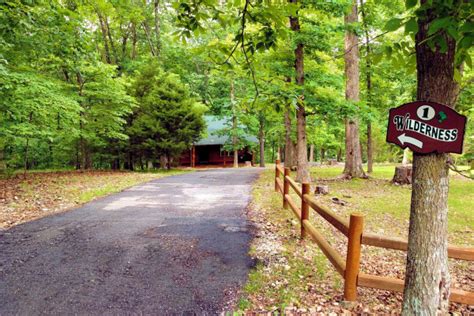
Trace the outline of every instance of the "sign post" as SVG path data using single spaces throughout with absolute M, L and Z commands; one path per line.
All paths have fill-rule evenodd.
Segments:
M 462 153 L 465 128 L 467 117 L 458 113 L 453 109 L 447 106 L 433 102 L 421 101 L 416 102 L 408 103 L 395 108 L 390 109 L 386 141 L 397 145 L 402 148 L 408 147 L 414 152 L 426 154 L 435 152 L 442 153 Z

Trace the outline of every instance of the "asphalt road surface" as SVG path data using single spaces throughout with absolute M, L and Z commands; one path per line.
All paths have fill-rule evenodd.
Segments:
M 245 282 L 252 263 L 247 254 L 251 237 L 244 212 L 250 198 L 251 183 L 258 177 L 259 169 L 255 168 L 221 169 L 202 171 L 159 179 L 92 202 L 74 210 L 20 225 L 0 233 L 0 315 L 63 315 L 80 314 L 95 315 L 152 314 L 157 315 L 182 314 L 216 314 L 227 308 L 235 293 Z

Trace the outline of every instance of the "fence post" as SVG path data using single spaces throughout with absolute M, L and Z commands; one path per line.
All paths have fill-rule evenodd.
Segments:
M 275 191 L 277 192 L 279 191 L 278 187 L 277 180 L 280 176 L 280 173 L 278 167 L 280 163 L 280 161 L 278 158 L 275 163 Z
M 303 239 L 306 237 L 307 233 L 306 233 L 304 228 L 303 221 L 309 219 L 309 206 L 306 202 L 303 195 L 311 193 L 310 192 L 310 184 L 308 183 L 302 183 L 302 188 L 301 207 L 301 238 Z
M 283 207 L 284 209 L 288 209 L 288 203 L 285 197 L 288 193 L 289 195 L 289 183 L 286 178 L 288 176 L 290 176 L 290 169 L 287 167 L 285 167 L 284 169 L 284 173 L 283 192 Z
M 357 280 L 359 271 L 360 263 L 361 247 L 361 243 L 363 228 L 363 215 L 358 213 L 353 213 L 350 217 L 349 229 L 348 238 L 348 245 L 346 261 L 346 268 L 344 278 L 345 279 L 344 286 L 344 300 L 349 301 L 356 301 L 357 297 Z

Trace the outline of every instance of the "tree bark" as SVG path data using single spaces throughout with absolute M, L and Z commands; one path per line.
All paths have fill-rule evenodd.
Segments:
M 370 121 L 367 124 L 367 171 L 368 173 L 372 173 L 373 171 L 373 149 L 372 130 L 372 125 Z
M 26 179 L 26 175 L 29 165 L 28 157 L 29 153 L 29 137 L 26 137 L 26 143 L 24 155 L 24 176 Z
M 285 161 L 284 159 L 285 166 L 291 169 L 291 168 L 295 166 L 295 144 L 291 136 L 292 132 L 292 128 L 291 115 L 289 108 L 285 112 L 284 120 L 285 130 L 285 151 L 284 155 Z
M 122 25 L 122 23 L 120 27 L 121 31 L 121 60 L 124 60 L 126 56 L 127 46 L 128 40 L 130 35 L 131 25 L 131 24 L 125 27 Z
M 300 95 L 298 100 L 297 117 L 297 170 L 296 181 L 303 183 L 304 182 L 311 182 L 308 166 L 307 148 L 306 129 L 306 117 L 304 101 L 304 95 Z M 302 86 L 304 85 L 304 43 L 299 42 L 294 52 L 295 56 L 295 60 L 296 84 Z M 299 21 L 298 12 L 296 16 L 290 16 L 290 24 L 291 30 L 297 34 L 300 32 L 300 21 Z M 290 0 L 291 3 L 297 4 L 299 0 Z
M 102 16 L 98 10 L 96 10 L 97 15 L 98 17 L 101 30 L 102 37 L 104 44 L 104 51 L 106 63 L 111 64 L 112 64 L 108 42 L 107 37 L 107 31 L 106 26 L 104 22 L 104 20 Z
M 366 59 L 366 77 L 367 99 L 367 104 L 369 107 L 372 106 L 372 89 L 371 66 L 371 49 L 370 45 L 369 32 L 367 24 L 366 11 L 365 12 L 364 0 L 360 0 L 360 5 L 363 22 L 365 37 Z M 373 150 L 372 129 L 372 125 L 370 119 L 367 123 L 367 172 L 372 174 L 373 170 Z
M 127 165 L 126 169 L 131 170 L 129 171 L 134 171 L 133 153 L 133 151 L 129 149 L 127 157 Z
M 151 55 L 155 57 L 156 55 L 155 47 L 154 46 L 150 33 L 150 28 L 147 22 L 145 20 L 142 24 L 145 34 L 150 50 Z
M 24 157 L 24 175 L 26 178 L 26 173 L 29 168 L 29 162 L 28 158 L 29 152 L 29 138 L 27 135 L 26 139 L 26 143 Z M 33 112 L 30 112 L 28 121 L 30 125 L 31 124 L 33 120 Z
M 448 155 L 435 153 L 424 155 L 414 153 L 413 163 L 413 179 L 411 203 L 408 248 L 404 295 L 402 315 L 429 315 L 444 314 L 448 312 L 448 304 L 450 281 L 447 252 L 447 226 L 449 171 L 447 163 Z M 443 33 L 448 47 L 446 53 L 441 53 L 438 48 L 434 51 L 427 45 L 428 29 L 431 22 L 437 18 L 432 10 L 428 9 L 426 17 L 420 17 L 418 21 L 419 30 L 415 38 L 417 66 L 417 100 L 440 102 L 454 108 L 456 98 L 459 88 L 454 79 L 455 40 Z M 421 0 L 422 5 L 427 0 Z
M 396 166 L 395 171 L 394 177 L 392 179 L 392 183 L 403 184 L 411 184 L 412 182 L 412 166 L 404 165 L 402 166 Z
M 109 40 L 112 51 L 114 58 L 115 64 L 119 64 L 118 54 L 117 53 L 110 29 L 110 28 L 107 16 L 105 16 L 104 19 L 106 29 L 108 38 Z
M 162 154 L 161 156 L 160 154 L 160 168 L 162 169 L 166 169 L 168 165 L 168 158 L 166 154 Z M 148 167 L 150 170 L 150 163 L 149 161 Z M 151 168 L 153 168 L 153 164 L 151 162 Z
M 357 12 L 357 2 L 354 0 L 351 12 L 345 16 L 345 24 L 347 28 L 345 36 L 345 66 L 346 88 L 346 100 L 350 102 L 359 102 L 359 64 L 358 39 L 357 35 L 349 29 L 349 26 L 358 21 Z M 366 176 L 362 167 L 362 158 L 360 144 L 358 119 L 354 117 L 347 117 L 345 123 L 345 133 L 346 139 L 345 143 L 346 149 L 346 156 L 345 167 L 343 173 L 346 178 L 365 178 Z
M 233 166 L 234 168 L 238 168 L 238 151 L 237 146 L 238 142 L 237 133 L 237 128 L 238 128 L 236 111 L 235 106 L 235 95 L 234 82 L 235 81 L 231 80 L 230 95 L 231 104 L 232 108 L 232 143 L 234 152 L 233 157 Z
M 260 114 L 259 117 L 259 134 L 260 160 L 259 166 L 261 167 L 265 167 L 265 133 L 264 129 L 265 125 L 265 118 L 263 114 Z
M 309 156 L 309 162 L 312 162 L 310 163 L 314 162 L 314 144 L 312 144 L 310 145 Z
M 137 37 L 136 26 L 133 22 L 131 27 L 132 29 L 132 43 L 131 58 L 132 60 L 136 58 L 137 52 L 136 48 L 137 46 Z

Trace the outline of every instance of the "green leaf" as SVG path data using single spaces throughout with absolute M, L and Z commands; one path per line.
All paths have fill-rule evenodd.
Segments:
M 460 32 L 473 32 L 474 30 L 474 22 L 468 21 L 466 21 L 459 29 Z
M 474 36 L 464 36 L 460 41 L 458 45 L 459 49 L 469 49 L 472 45 L 474 41 Z
M 412 33 L 415 34 L 418 32 L 418 25 L 417 21 L 415 17 L 413 17 L 409 19 L 405 25 L 405 33 L 408 34 Z
M 472 60 L 469 54 L 465 54 L 465 61 L 467 66 L 472 69 Z
M 407 10 L 408 9 L 412 8 L 418 4 L 418 0 L 405 0 L 405 5 Z
M 456 67 L 454 70 L 454 80 L 459 83 L 461 83 L 462 79 L 462 77 L 460 72 Z
M 437 43 L 438 43 L 440 48 L 440 52 L 443 53 L 443 54 L 447 52 L 448 47 L 446 39 L 444 36 L 441 36 L 437 37 Z
M 396 30 L 401 27 L 403 19 L 398 18 L 394 18 L 390 20 L 386 23 L 386 24 L 384 29 L 389 32 L 391 32 Z
M 437 32 L 442 29 L 445 29 L 453 23 L 453 21 L 452 17 L 443 17 L 445 18 L 441 18 L 433 20 L 430 25 L 428 31 L 428 35 L 431 35 Z
M 446 30 L 449 36 L 450 36 L 457 41 L 458 39 L 459 41 L 460 33 L 458 33 L 455 27 L 448 27 Z
M 374 64 L 378 64 L 381 60 L 383 56 L 383 54 L 373 54 L 372 57 L 372 61 Z

